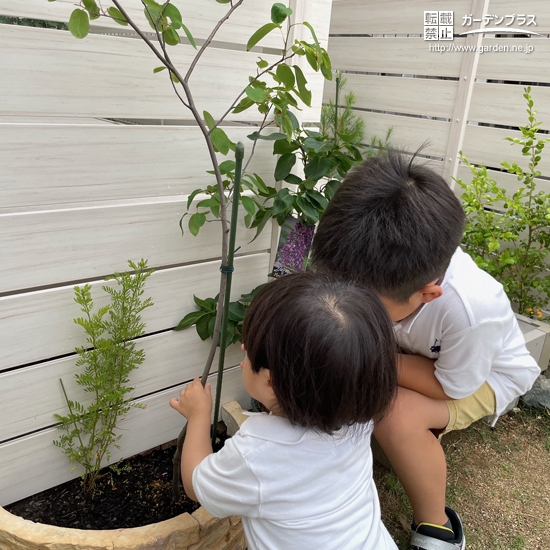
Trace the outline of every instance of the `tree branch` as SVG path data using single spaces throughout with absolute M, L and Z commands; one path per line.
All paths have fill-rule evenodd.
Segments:
M 192 62 L 184 78 L 185 82 L 188 82 L 195 67 L 202 55 L 213 39 L 219 29 L 223 24 L 232 14 L 245 0 L 239 0 L 234 6 L 231 1 L 231 8 L 227 13 L 216 25 L 211 33 L 201 47 Z
M 275 67 L 296 55 L 295 53 L 290 54 L 292 55 L 287 56 L 284 54 L 282 58 L 268 67 L 264 70 L 257 74 L 257 75 L 239 94 L 232 104 L 217 122 L 213 128 L 209 131 L 211 132 L 215 129 L 236 106 L 240 99 L 243 95 L 248 87 L 259 79 L 263 75 L 271 70 Z

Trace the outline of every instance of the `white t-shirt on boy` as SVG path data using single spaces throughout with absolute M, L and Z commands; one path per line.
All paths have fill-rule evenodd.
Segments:
M 201 504 L 215 517 L 241 515 L 246 536 L 250 550 L 398 550 L 381 520 L 379 500 L 372 476 L 372 455 L 370 447 L 371 424 L 357 426 L 355 430 L 342 430 L 331 436 L 293 425 L 285 418 L 264 414 L 255 414 L 245 421 L 238 433 L 227 441 L 220 451 L 205 458 L 195 469 L 192 480 L 194 490 Z
M 443 294 L 394 326 L 400 346 L 407 351 L 435 359 L 435 374 L 447 395 L 453 399 L 459 399 L 471 396 L 486 380 L 495 392 L 497 408 L 493 421 L 494 426 L 498 417 L 515 398 L 529 390 L 541 370 L 526 348 L 525 341 L 502 285 L 476 265 L 472 258 L 459 248 L 454 254 L 441 284 Z

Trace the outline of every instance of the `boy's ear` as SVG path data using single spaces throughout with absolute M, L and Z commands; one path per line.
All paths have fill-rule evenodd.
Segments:
M 434 282 L 435 283 L 430 283 L 424 286 L 420 291 L 422 295 L 422 303 L 429 303 L 443 295 L 443 291 L 442 287 Z

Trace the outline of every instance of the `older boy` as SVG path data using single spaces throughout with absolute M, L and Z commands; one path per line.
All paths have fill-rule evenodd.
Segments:
M 352 169 L 331 201 L 319 225 L 311 248 L 315 266 L 376 289 L 389 312 L 403 353 L 400 358 L 398 395 L 390 412 L 376 427 L 375 435 L 388 457 L 411 502 L 414 514 L 410 548 L 417 550 L 453 550 L 466 548 L 461 521 L 456 512 L 445 506 L 446 464 L 443 450 L 436 435 L 466 427 L 478 419 L 489 416 L 494 424 L 512 400 L 530 389 L 540 370 L 526 349 L 524 340 L 502 286 L 477 266 L 460 248 L 465 219 L 460 203 L 441 176 L 398 151 L 391 151 Z

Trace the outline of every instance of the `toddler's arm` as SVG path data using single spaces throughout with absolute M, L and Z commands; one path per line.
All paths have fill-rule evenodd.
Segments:
M 434 399 L 447 400 L 452 399 L 446 395 L 439 381 L 435 376 L 435 360 L 419 355 L 398 354 L 398 384 L 403 387 L 410 389 Z
M 185 492 L 192 500 L 197 500 L 192 484 L 192 477 L 195 467 L 207 456 L 213 452 L 211 444 L 210 430 L 212 405 L 211 388 L 209 383 L 203 388 L 201 381 L 197 378 L 185 388 L 181 390 L 179 398 L 170 399 L 170 406 L 188 419 L 187 432 L 182 452 L 181 473 Z

